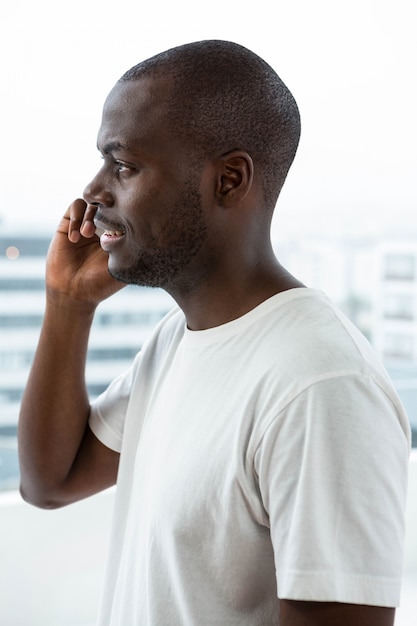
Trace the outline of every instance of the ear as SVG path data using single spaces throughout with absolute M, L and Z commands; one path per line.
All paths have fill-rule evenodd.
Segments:
M 218 162 L 218 172 L 216 192 L 220 204 L 224 206 L 230 206 L 239 202 L 248 194 L 252 186 L 254 173 L 254 168 L 252 159 L 246 151 L 235 150 L 221 156 Z

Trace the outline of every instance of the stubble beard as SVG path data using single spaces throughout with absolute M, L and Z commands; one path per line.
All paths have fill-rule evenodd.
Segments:
M 193 288 L 199 280 L 199 272 L 196 268 L 192 268 L 192 262 L 207 239 L 207 227 L 202 208 L 202 199 L 200 193 L 189 184 L 183 191 L 181 198 L 170 207 L 169 212 L 170 216 L 167 220 L 160 238 L 162 244 L 155 239 L 149 243 L 146 248 L 139 249 L 135 261 L 128 267 L 109 268 L 110 274 L 118 280 L 127 284 L 157 288 L 162 288 L 171 293 L 177 290 L 188 290 Z

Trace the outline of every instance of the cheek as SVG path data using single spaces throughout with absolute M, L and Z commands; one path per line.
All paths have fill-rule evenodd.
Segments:
M 201 215 L 201 198 L 199 193 L 192 188 L 188 180 L 181 186 L 171 177 L 159 178 L 146 176 L 141 179 L 141 185 L 120 195 L 120 207 L 125 206 L 124 217 L 127 228 L 131 232 L 131 236 L 144 244 L 148 242 L 154 245 L 164 245 L 177 241 L 183 231 L 187 231 L 191 223 L 196 221 L 196 214 Z
M 173 236 L 173 232 L 176 228 L 176 220 L 170 214 L 162 200 L 155 195 L 151 198 L 147 198 L 141 197 L 130 203 L 128 212 L 126 212 L 126 230 L 128 234 L 130 246 L 139 250 L 147 249 L 150 250 L 167 245 Z

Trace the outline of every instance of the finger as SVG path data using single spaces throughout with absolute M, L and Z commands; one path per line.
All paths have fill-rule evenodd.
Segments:
M 96 228 L 93 220 L 96 213 L 98 206 L 88 204 L 86 209 L 84 215 L 82 224 L 80 230 L 81 234 L 85 237 L 89 238 L 95 235 Z
M 68 236 L 69 240 L 73 243 L 77 243 L 81 236 L 81 227 L 83 222 L 86 209 L 87 205 L 84 200 L 80 199 L 76 199 L 70 206 L 67 213 L 69 218 L 68 232 Z

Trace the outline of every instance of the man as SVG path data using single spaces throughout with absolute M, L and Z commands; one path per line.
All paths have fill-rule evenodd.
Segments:
M 288 89 L 264 60 L 237 44 L 208 40 L 168 50 L 132 68 L 119 80 L 106 99 L 98 141 L 104 164 L 81 198 L 73 202 L 61 221 L 47 258 L 47 304 L 40 342 L 23 400 L 19 428 L 22 496 L 39 507 L 60 507 L 117 483 L 113 536 L 99 626 L 179 625 L 392 626 L 400 591 L 409 436 L 408 420 L 386 374 L 364 338 L 320 292 L 305 287 L 282 267 L 272 251 L 269 233 L 273 209 L 297 149 L 300 127 L 297 105 Z M 179 304 L 159 325 L 126 374 L 116 380 L 90 408 L 83 376 L 89 330 L 97 305 L 127 283 L 163 287 Z

